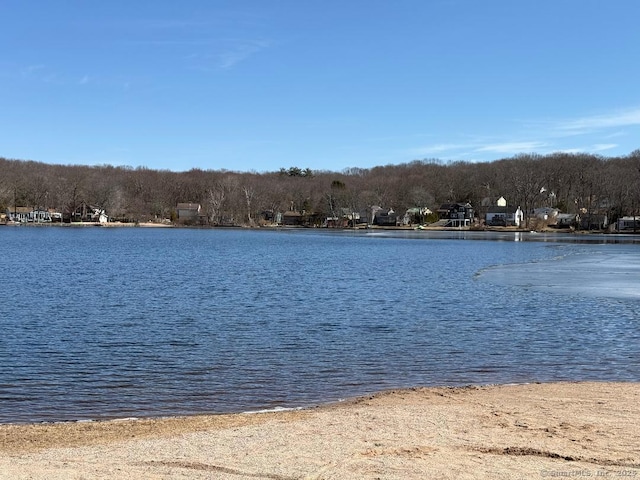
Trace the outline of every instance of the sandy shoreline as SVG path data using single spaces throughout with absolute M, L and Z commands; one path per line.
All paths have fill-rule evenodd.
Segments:
M 213 415 L 174 418 L 75 423 L 0 426 L 0 479 L 138 478 L 163 479 L 315 479 L 532 478 L 577 477 L 640 478 L 640 383 L 601 383 L 587 382 L 453 388 L 420 388 L 393 391 L 305 410 L 253 414 Z

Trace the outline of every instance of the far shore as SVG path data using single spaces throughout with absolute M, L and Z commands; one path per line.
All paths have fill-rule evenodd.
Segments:
M 593 234 L 608 235 L 627 235 L 640 234 L 640 232 L 627 231 L 593 230 L 579 230 L 568 228 L 547 227 L 536 229 L 517 227 L 478 226 L 466 227 L 447 227 L 423 225 L 380 226 L 374 225 L 360 225 L 355 228 L 351 227 L 339 228 L 315 227 L 267 224 L 263 225 L 236 225 L 230 226 L 208 225 L 187 225 L 179 223 L 147 222 L 109 222 L 105 223 L 95 222 L 82 222 L 62 223 L 58 222 L 40 223 L 23 223 L 7 222 L 0 224 L 0 226 L 54 227 L 97 227 L 116 228 L 120 227 L 127 228 L 177 228 L 202 229 L 315 229 L 330 231 L 378 230 L 385 231 L 420 231 L 429 232 L 442 231 L 459 232 L 516 233 L 575 234 L 577 235 Z
M 584 382 L 562 382 L 539 384 L 421 388 L 389 391 L 314 408 L 264 413 L 220 415 L 23 425 L 0 425 L 0 479 L 46 478 L 51 479 L 83 478 L 198 479 L 425 479 L 501 479 L 577 477 L 640 478 L 640 383 Z

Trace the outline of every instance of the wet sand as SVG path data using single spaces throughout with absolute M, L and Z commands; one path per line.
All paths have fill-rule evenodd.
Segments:
M 420 388 L 392 391 L 310 409 L 282 412 L 75 423 L 0 426 L 0 479 L 94 479 L 129 478 L 152 479 L 462 479 L 488 478 L 495 479 L 564 478 L 640 478 L 640 383 L 552 383 L 546 384 L 452 388 Z

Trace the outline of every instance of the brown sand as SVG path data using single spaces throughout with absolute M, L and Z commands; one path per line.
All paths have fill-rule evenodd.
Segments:
M 269 479 L 514 479 L 545 478 L 640 478 L 640 383 L 554 383 L 525 385 L 453 388 L 421 388 L 388 392 L 313 409 L 272 413 L 198 416 L 179 418 L 76 423 L 0 426 L 0 478 L 5 479 Z

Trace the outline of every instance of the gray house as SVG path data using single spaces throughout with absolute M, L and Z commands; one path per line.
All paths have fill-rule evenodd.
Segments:
M 380 208 L 373 211 L 373 224 L 379 226 L 396 226 L 398 221 L 397 215 L 393 209 L 384 209 Z
M 617 224 L 617 231 L 640 231 L 640 216 L 625 216 L 618 219 Z
M 556 217 L 556 222 L 553 226 L 557 228 L 566 228 L 575 227 L 577 224 L 577 214 L 559 213 Z
M 498 206 L 489 207 L 485 216 L 485 224 L 489 226 L 519 226 L 522 220 L 523 216 L 522 210 L 518 207 Z
M 452 203 L 450 204 L 442 204 L 438 211 L 437 211 L 440 221 L 448 220 L 444 226 L 449 227 L 469 227 L 473 222 L 474 214 L 474 210 L 470 203 Z
M 177 217 L 180 222 L 197 222 L 202 219 L 205 215 L 202 211 L 201 205 L 196 203 L 178 203 L 176 209 Z

